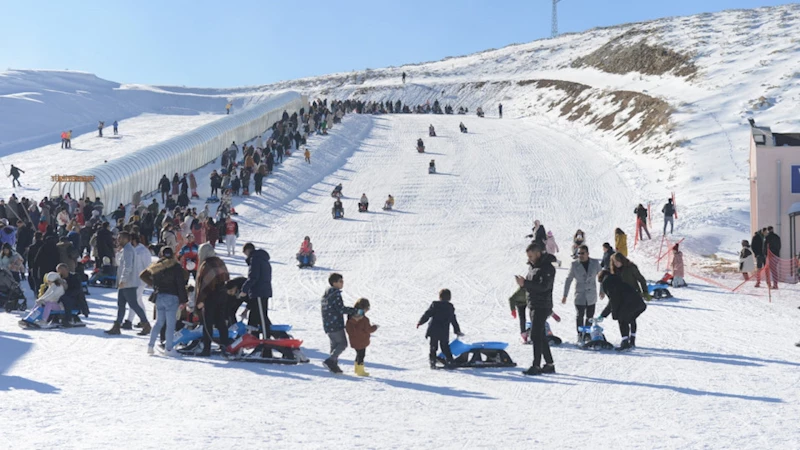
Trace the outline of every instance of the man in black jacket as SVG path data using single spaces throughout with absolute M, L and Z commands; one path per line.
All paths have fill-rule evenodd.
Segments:
M 249 314 L 248 325 L 257 327 L 263 325 L 266 328 L 263 331 L 264 339 L 268 339 L 270 335 L 269 330 L 271 323 L 268 317 L 268 307 L 269 299 L 272 295 L 271 276 L 271 267 L 269 254 L 264 249 L 255 249 L 254 243 L 246 243 L 243 248 L 243 252 L 246 257 L 246 262 L 249 266 L 247 279 L 242 288 L 241 297 L 247 297 Z M 264 323 L 262 324 L 259 316 L 263 314 Z
M 546 249 L 546 244 L 547 236 L 545 228 L 540 222 L 539 220 L 535 220 L 531 235 L 525 236 L 528 238 L 532 238 L 534 242 L 540 245 L 542 249 Z
M 37 259 L 38 252 L 43 244 L 43 234 L 37 230 L 34 234 L 34 242 L 28 247 L 28 279 L 29 285 L 34 295 L 38 295 L 39 286 L 43 281 L 43 276 L 40 276 L 38 268 Z
M 108 257 L 112 262 L 115 261 L 114 237 L 109 229 L 110 226 L 108 222 L 104 222 L 96 234 L 96 244 L 97 256 L 96 267 L 102 267 L 103 258 Z
M 767 233 L 764 242 L 764 252 L 767 257 L 770 258 L 769 263 L 772 279 L 773 289 L 777 289 L 778 268 L 781 249 L 781 240 L 779 235 L 775 234 L 772 226 L 767 227 Z
M 529 271 L 526 277 L 517 276 L 516 280 L 519 286 L 526 289 L 529 295 L 528 304 L 532 321 L 531 337 L 534 353 L 532 366 L 522 373 L 526 375 L 539 375 L 545 373 L 555 373 L 554 363 L 546 336 L 545 324 L 547 319 L 552 313 L 553 305 L 552 294 L 556 270 L 553 265 L 555 257 L 545 252 L 543 247 L 536 243 L 531 243 L 526 250 L 529 263 Z M 546 363 L 544 367 L 540 366 L 542 355 Z
M 766 229 L 761 230 L 756 230 L 751 240 L 751 249 L 756 259 L 757 265 L 757 278 L 755 287 L 760 287 L 761 269 L 766 265 L 766 255 L 764 243 L 764 233 Z
M 455 315 L 454 308 L 451 303 L 451 293 L 449 289 L 442 289 L 439 294 L 439 301 L 432 302 L 429 308 L 418 321 L 417 328 L 423 324 L 429 322 L 426 335 L 430 340 L 430 349 L 429 358 L 431 370 L 436 368 L 436 352 L 440 348 L 446 359 L 445 368 L 452 368 L 453 362 L 453 357 L 449 345 L 449 329 L 452 324 L 454 332 L 457 336 L 463 336 Z
M 640 240 L 643 240 L 644 236 L 643 231 L 647 235 L 648 239 L 651 239 L 651 236 L 647 227 L 647 223 L 648 213 L 647 209 L 640 203 L 634 211 L 637 217 L 637 226 Z

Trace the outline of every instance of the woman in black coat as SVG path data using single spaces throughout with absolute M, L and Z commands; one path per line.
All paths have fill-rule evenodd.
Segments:
M 624 350 L 635 346 L 635 339 L 637 328 L 636 318 L 646 309 L 646 305 L 641 296 L 637 291 L 623 281 L 621 277 L 604 270 L 597 276 L 601 284 L 602 294 L 608 297 L 609 303 L 600 315 L 604 318 L 611 314 L 613 319 L 617 320 L 619 325 L 622 341 L 620 347 L 616 350 Z

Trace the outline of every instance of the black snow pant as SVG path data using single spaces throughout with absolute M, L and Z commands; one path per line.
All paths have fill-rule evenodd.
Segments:
M 520 329 L 520 333 L 525 333 L 527 330 L 527 324 L 526 307 L 525 303 L 516 305 L 517 315 L 519 321 Z
M 442 336 L 438 337 L 432 336 L 430 338 L 430 349 L 429 358 L 431 363 L 434 363 L 436 360 L 438 350 L 441 349 L 442 353 L 445 355 L 446 361 L 451 362 L 453 361 L 453 357 L 449 345 L 449 336 Z
M 589 325 L 589 319 L 592 319 L 594 317 L 596 305 L 575 305 L 576 309 L 576 329 L 580 334 L 580 327 L 587 326 Z
M 360 350 L 356 350 L 356 358 L 355 363 L 361 365 L 365 364 L 364 363 L 366 349 L 358 349 Z
M 263 335 L 263 339 L 270 339 L 270 332 L 271 322 L 268 316 L 268 310 L 269 298 L 258 298 L 256 299 L 250 299 L 250 303 L 248 306 L 249 311 L 248 318 L 248 325 L 260 329 L 261 327 L 260 311 L 257 302 L 260 301 L 263 306 L 266 332 Z M 251 333 L 256 337 L 260 336 L 258 330 Z
M 547 319 L 552 313 L 552 308 L 534 308 L 531 312 L 531 318 L 532 326 L 530 338 L 533 344 L 533 367 L 540 367 L 542 356 L 544 357 L 546 364 L 553 364 L 553 360 L 546 334 L 545 325 Z
M 211 347 L 211 338 L 213 334 L 214 327 L 219 331 L 219 343 L 223 348 L 228 346 L 230 342 L 228 334 L 228 326 L 226 322 L 226 313 L 223 307 L 214 305 L 205 304 L 203 314 L 204 324 L 203 342 L 204 346 L 204 350 L 208 351 Z
M 627 322 L 619 321 L 619 325 L 620 333 L 623 339 L 627 339 L 628 337 L 636 335 L 637 328 L 636 319 L 631 320 L 633 321 Z
M 21 184 L 18 180 L 18 177 L 14 176 L 12 180 L 12 188 L 14 187 L 21 186 Z

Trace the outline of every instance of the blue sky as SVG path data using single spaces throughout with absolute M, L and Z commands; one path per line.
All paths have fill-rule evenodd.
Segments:
M 122 82 L 217 87 L 263 84 L 286 79 L 441 59 L 546 37 L 550 34 L 551 0 L 326 0 L 277 1 L 273 0 L 116 0 L 109 2 L 53 0 L 7 1 L 0 8 L 0 68 L 68 69 L 87 71 L 106 79 Z M 562 0 L 559 7 L 561 32 L 571 32 L 636 21 L 730 9 L 780 5 L 787 1 L 753 0 Z

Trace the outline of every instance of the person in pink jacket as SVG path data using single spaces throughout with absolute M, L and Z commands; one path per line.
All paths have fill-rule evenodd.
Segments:
M 546 252 L 554 256 L 559 252 L 559 248 L 552 232 L 553 231 L 548 231 L 546 241 Z M 556 259 L 557 262 L 560 268 L 562 262 L 558 259 Z
M 675 244 L 673 248 L 672 263 L 673 278 L 672 282 L 674 287 L 685 287 L 686 283 L 684 279 L 684 265 L 683 254 L 679 249 L 679 245 Z

